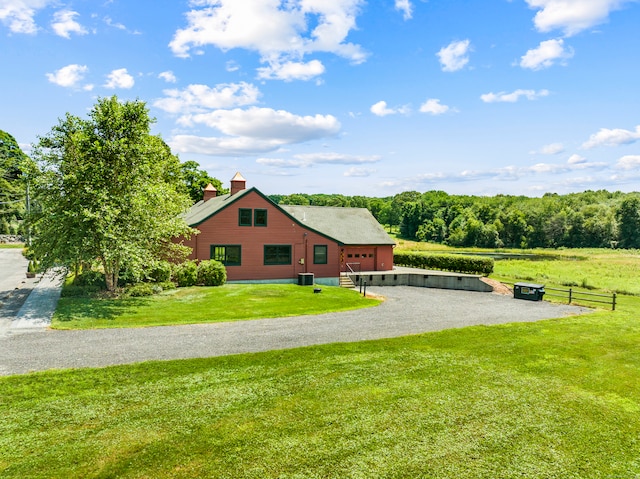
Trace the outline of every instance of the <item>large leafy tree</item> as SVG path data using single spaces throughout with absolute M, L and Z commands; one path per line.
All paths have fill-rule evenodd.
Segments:
M 223 188 L 222 183 L 220 180 L 209 175 L 207 171 L 200 169 L 200 165 L 194 160 L 183 162 L 180 167 L 183 181 L 189 195 L 193 203 L 195 203 L 203 199 L 204 188 L 211 184 L 216 188 L 219 194 L 224 194 L 228 193 L 228 190 Z
M 36 233 L 33 248 L 45 266 L 61 264 L 71 267 L 96 260 L 102 264 L 108 290 L 115 290 L 123 268 L 135 275 L 157 258 L 180 255 L 180 247 L 172 243 L 171 238 L 191 232 L 180 215 L 191 205 L 188 195 L 184 193 L 179 162 L 161 138 L 150 134 L 151 119 L 145 104 L 139 101 L 120 102 L 115 97 L 98 99 L 87 120 L 68 114 L 45 136 L 41 137 L 33 153 L 41 171 L 36 184 L 38 210 L 34 223 Z
M 28 180 L 34 168 L 33 162 L 21 149 L 13 136 L 4 131 L 0 130 L 0 234 L 16 232 L 26 213 Z

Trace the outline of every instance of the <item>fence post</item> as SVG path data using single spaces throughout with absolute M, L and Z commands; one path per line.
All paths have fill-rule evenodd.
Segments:
M 363 281 L 361 276 L 359 279 L 359 292 L 362 293 L 362 283 Z
M 612 311 L 615 311 L 616 305 L 616 301 L 617 297 L 616 293 L 613 293 L 612 300 Z
M 367 284 L 365 280 L 364 285 L 364 291 L 363 296 L 366 297 L 366 288 Z
M 572 288 L 569 288 L 569 304 L 573 303 L 572 302 Z

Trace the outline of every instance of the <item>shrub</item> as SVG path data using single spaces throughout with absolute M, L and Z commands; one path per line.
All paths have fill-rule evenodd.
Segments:
M 118 282 L 118 286 L 123 287 L 129 285 L 133 285 L 138 283 L 144 280 L 140 271 L 130 267 L 125 267 L 119 272 Z
M 207 286 L 222 286 L 226 281 L 227 276 L 225 267 L 221 262 L 214 260 L 206 260 L 200 262 L 197 269 L 197 277 L 198 283 Z
M 184 287 L 193 286 L 197 284 L 198 280 L 198 271 L 197 262 L 189 260 L 175 265 L 174 264 L 173 271 L 173 279 L 178 287 Z
M 461 255 L 432 255 L 420 252 L 394 252 L 394 263 L 397 265 L 428 269 L 435 269 L 455 272 L 488 275 L 493 272 L 494 262 L 493 258 L 479 257 L 473 257 Z
M 167 281 L 165 282 L 156 283 L 154 286 L 159 288 L 163 291 L 173 290 L 176 289 L 176 284 L 170 281 Z
M 158 283 L 170 282 L 171 276 L 171 264 L 167 261 L 156 261 L 152 266 L 148 268 L 147 272 L 147 276 L 148 280 Z
M 104 275 L 100 272 L 91 269 L 87 269 L 82 271 L 80 275 L 76 276 L 73 282 L 73 286 L 94 286 L 100 289 L 106 289 L 106 285 Z
M 163 290 L 161 289 L 158 291 L 154 291 L 154 286 L 150 283 L 137 283 L 127 287 L 125 291 L 125 294 L 130 297 L 140 297 L 151 296 L 157 292 L 161 292 Z
M 25 258 L 29 260 L 34 260 L 36 259 L 35 252 L 30 248 L 26 247 L 22 249 L 22 253 Z

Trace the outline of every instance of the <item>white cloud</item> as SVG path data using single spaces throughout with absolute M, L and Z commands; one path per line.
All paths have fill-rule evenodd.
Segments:
M 261 165 L 279 168 L 306 168 L 321 164 L 328 165 L 355 165 L 380 162 L 380 156 L 361 156 L 336 153 L 313 153 L 311 154 L 302 154 L 294 155 L 293 159 L 267 158 L 259 158 L 255 161 Z
M 376 173 L 378 171 L 375 169 L 361 168 L 353 167 L 348 170 L 344 172 L 343 176 L 348 177 L 368 177 Z
M 141 33 L 140 31 L 134 30 L 130 30 L 122 23 L 114 21 L 111 17 L 107 16 L 106 15 L 103 19 L 104 22 L 108 27 L 124 31 L 130 34 L 136 35 L 140 35 Z
M 112 18 L 108 16 L 107 15 L 104 19 L 105 24 L 110 27 L 113 28 L 126 31 L 127 29 L 125 25 L 121 23 L 117 22 L 114 22 Z
M 620 158 L 616 164 L 616 168 L 624 170 L 640 169 L 640 155 L 627 155 Z
M 442 48 L 437 54 L 437 55 L 442 66 L 442 71 L 452 72 L 460 70 L 468 63 L 469 59 L 468 54 L 472 48 L 469 39 L 461 41 L 456 41 L 451 43 L 447 46 Z
M 384 116 L 396 113 L 393 109 L 389 109 L 386 102 L 384 101 L 379 101 L 370 107 L 370 111 L 374 114 L 378 116 Z
M 437 183 L 458 183 L 482 180 L 503 181 L 514 181 L 539 175 L 543 177 L 566 174 L 587 170 L 600 171 L 605 170 L 610 166 L 605 163 L 589 163 L 583 159 L 577 160 L 572 158 L 566 163 L 540 163 L 524 166 L 508 166 L 483 170 L 465 170 L 458 172 L 433 172 L 415 175 L 412 179 L 407 178 L 404 182 L 408 189 L 416 189 L 421 184 L 426 183 L 430 184 Z
M 582 165 L 586 163 L 587 163 L 587 159 L 578 154 L 574 154 L 570 156 L 568 160 L 568 164 L 573 165 Z
M 9 27 L 10 31 L 14 33 L 35 34 L 38 30 L 34 17 L 37 11 L 45 7 L 53 1 L 51 0 L 2 0 L 0 3 L 0 21 Z
M 551 67 L 558 60 L 562 61 L 567 59 L 573 57 L 574 53 L 571 48 L 565 49 L 564 43 L 563 39 L 551 39 L 553 40 L 542 41 L 536 49 L 529 50 L 525 55 L 521 57 L 520 67 L 535 70 Z
M 517 102 L 522 97 L 526 98 L 529 100 L 535 100 L 541 97 L 549 96 L 549 91 L 545 89 L 539 91 L 518 89 L 510 93 L 505 92 L 493 93 L 489 93 L 481 95 L 481 100 L 486 103 L 505 102 Z
M 619 9 L 626 3 L 631 3 L 635 0 L 526 0 L 529 6 L 538 10 L 534 19 L 534 24 L 539 31 L 546 32 L 558 29 L 564 31 L 565 35 L 570 36 L 599 24 L 605 22 L 612 11 Z
M 541 174 L 549 173 L 554 174 L 570 172 L 589 169 L 594 170 L 601 170 L 607 168 L 608 164 L 600 162 L 589 162 L 584 158 L 578 155 L 572 155 L 567 161 L 566 163 L 540 163 L 527 167 L 523 167 L 519 169 L 519 176 L 523 176 L 528 173 Z
M 372 156 L 352 155 L 336 153 L 312 153 L 310 154 L 302 154 L 294 155 L 295 158 L 314 164 L 340 164 L 345 165 L 356 164 L 377 163 L 382 159 L 376 155 Z
M 47 73 L 46 76 L 49 81 L 50 82 L 63 87 L 74 88 L 79 87 L 79 83 L 83 80 L 85 74 L 88 70 L 88 67 L 84 65 L 72 64 L 61 68 L 53 73 Z
M 172 71 L 164 71 L 159 74 L 158 77 L 169 83 L 176 83 L 177 79 L 175 75 Z
M 307 162 L 304 162 L 300 160 L 290 160 L 275 158 L 258 158 L 255 162 L 261 165 L 266 166 L 278 168 L 298 168 L 310 166 Z
M 401 107 L 393 108 L 389 108 L 385 101 L 379 101 L 370 107 L 370 111 L 377 116 L 381 117 L 393 114 L 408 114 L 410 111 L 410 107 L 406 105 Z
M 523 171 L 529 171 L 535 173 L 557 173 L 569 170 L 567 165 L 552 164 L 544 163 L 539 163 L 528 167 Z
M 403 19 L 408 20 L 412 18 L 412 11 L 413 7 L 410 1 L 411 0 L 395 0 L 395 8 L 403 13 Z
M 562 143 L 554 143 L 543 146 L 539 151 L 530 152 L 533 154 L 539 153 L 545 155 L 555 155 L 564 152 L 564 147 Z
M 324 65 L 318 60 L 313 60 L 309 62 L 294 62 L 290 61 L 283 63 L 272 63 L 267 67 L 258 68 L 258 78 L 263 79 L 291 81 L 294 80 L 310 80 L 324 73 L 325 69 Z
M 299 116 L 286 111 L 252 107 L 248 109 L 218 110 L 208 113 L 192 115 L 188 117 L 190 123 L 202 124 L 221 131 L 227 137 L 200 137 L 189 135 L 176 135 L 169 144 L 177 151 L 184 153 L 197 153 L 226 156 L 250 155 L 274 151 L 285 145 L 304 142 L 334 136 L 339 133 L 341 126 L 337 119 L 331 115 Z
M 275 139 L 283 144 L 303 142 L 337 134 L 340 128 L 340 124 L 336 118 L 331 115 L 299 116 L 283 110 L 275 110 L 268 108 L 251 107 L 245 110 L 237 108 L 232 110 L 217 110 L 213 112 L 192 115 L 190 119 L 193 123 L 202 124 L 219 130 L 228 135 Z
M 120 88 L 125 89 L 129 89 L 133 87 L 135 83 L 134 78 L 128 73 L 126 67 L 121 69 L 113 70 L 107 77 L 107 81 L 104 85 L 105 88 L 114 89 Z
M 259 52 L 262 62 L 268 64 L 272 70 L 262 70 L 262 75 L 269 74 L 278 79 L 279 67 L 290 62 L 304 64 L 301 60 L 306 55 L 318 52 L 332 53 L 356 63 L 364 62 L 367 55 L 360 46 L 346 41 L 347 36 L 356 26 L 356 17 L 364 0 L 242 0 L 193 0 L 189 3 L 192 9 L 186 14 L 187 26 L 177 31 L 169 45 L 175 56 L 188 57 L 192 49 L 212 45 L 224 51 L 239 48 Z M 312 69 L 317 72 L 318 64 L 312 64 Z M 285 79 L 294 79 L 289 75 L 285 75 Z M 309 65 L 305 64 L 309 75 Z
M 276 150 L 283 144 L 275 140 L 251 138 L 247 137 L 204 137 L 192 135 L 176 135 L 168 143 L 172 150 L 179 153 L 199 154 L 217 156 L 249 156 Z
M 424 103 L 420 106 L 420 112 L 429 114 L 434 115 L 438 115 L 443 114 L 449 111 L 451 107 L 441 104 L 439 99 L 429 99 Z
M 201 113 L 210 110 L 230 108 L 255 104 L 260 96 L 258 88 L 251 84 L 244 82 L 236 83 L 220 84 L 213 87 L 197 84 L 190 85 L 183 90 L 173 89 L 163 91 L 166 97 L 153 102 L 154 106 L 170 113 Z
M 79 15 L 78 13 L 70 10 L 64 10 L 54 13 L 54 19 L 51 25 L 55 33 L 59 36 L 70 39 L 70 33 L 75 33 L 79 35 L 86 35 L 88 32 L 84 27 L 75 20 L 75 17 Z
M 230 72 L 234 72 L 240 70 L 240 66 L 233 60 L 231 60 L 227 62 L 225 67 L 226 71 Z
M 630 144 L 640 140 L 640 125 L 637 125 L 635 131 L 620 129 L 612 129 L 602 128 L 596 133 L 591 135 L 588 141 L 583 144 L 582 148 L 588 149 L 600 146 L 616 146 L 624 144 Z

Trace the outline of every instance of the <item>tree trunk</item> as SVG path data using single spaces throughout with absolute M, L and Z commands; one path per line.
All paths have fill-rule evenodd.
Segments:
M 119 266 L 117 260 L 112 263 L 103 260 L 103 266 L 105 273 L 105 280 L 108 292 L 113 292 L 117 288 L 119 276 Z

